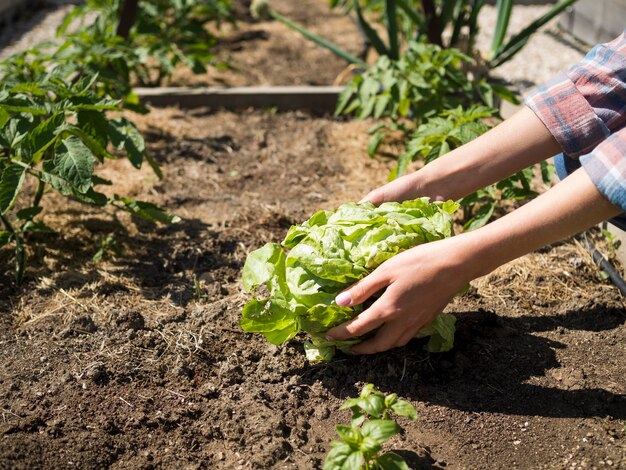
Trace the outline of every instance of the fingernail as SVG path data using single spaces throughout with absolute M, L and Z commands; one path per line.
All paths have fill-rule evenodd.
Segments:
M 335 299 L 336 304 L 339 306 L 348 306 L 351 304 L 352 300 L 351 295 L 349 291 L 345 291 L 345 292 L 340 293 Z

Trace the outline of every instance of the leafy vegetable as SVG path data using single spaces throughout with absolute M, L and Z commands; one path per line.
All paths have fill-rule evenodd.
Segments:
M 347 399 L 339 409 L 350 409 L 352 413 L 351 426 L 339 425 L 335 428 L 341 440 L 331 441 L 331 450 L 325 459 L 324 470 L 348 469 L 409 469 L 404 459 L 397 454 L 390 452 L 380 455 L 383 443 L 395 435 L 401 432 L 401 428 L 393 418 L 391 413 L 413 420 L 417 420 L 417 411 L 409 402 L 399 399 L 396 394 L 385 395 L 375 388 L 373 384 L 367 384 L 363 388 L 358 398 Z
M 370 273 L 383 262 L 400 252 L 420 244 L 452 236 L 452 214 L 459 206 L 451 201 L 430 203 L 427 197 L 401 203 L 389 202 L 376 207 L 370 203 L 359 204 L 347 203 L 332 211 L 319 211 L 304 223 L 291 227 L 281 245 L 276 243 L 269 243 L 250 254 L 243 268 L 243 286 L 249 292 L 264 284 L 270 296 L 250 300 L 243 308 L 240 324 L 245 331 L 262 333 L 272 344 L 280 344 L 292 338 L 301 331 L 309 333 L 312 341 L 305 345 L 307 357 L 311 361 L 330 360 L 337 348 L 344 349 L 361 341 L 361 338 L 345 341 L 327 341 L 324 336 L 325 331 L 354 317 L 362 310 L 362 306 L 340 307 L 334 301 L 336 294 Z M 452 347 L 454 328 L 454 317 L 446 315 L 431 325 L 429 332 L 432 337 L 427 347 L 432 351 L 446 351 Z

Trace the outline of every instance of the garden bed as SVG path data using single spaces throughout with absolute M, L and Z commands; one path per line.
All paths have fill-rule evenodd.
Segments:
M 337 356 L 332 363 L 312 365 L 305 362 L 300 337 L 279 348 L 241 331 L 237 323 L 246 297 L 241 293 L 240 272 L 247 253 L 266 242 L 281 240 L 288 228 L 317 210 L 355 199 L 384 181 L 389 163 L 364 157 L 367 123 L 342 122 L 295 113 L 252 112 L 240 114 L 163 109 L 140 119 L 150 151 L 162 165 L 167 178 L 159 183 L 148 169 L 132 173 L 125 161 L 108 163 L 101 175 L 121 183 L 110 190 L 160 204 L 183 219 L 177 226 L 157 226 L 117 214 L 92 210 L 53 195 L 47 195 L 45 222 L 60 231 L 33 249 L 24 287 L 12 287 L 9 250 L 0 250 L 0 355 L 5 358 L 0 367 L 0 468 L 65 467 L 318 468 L 322 463 L 337 424 L 348 422 L 349 414 L 337 411 L 339 404 L 368 381 L 413 402 L 421 415 L 417 422 L 401 422 L 407 433 L 389 442 L 415 468 L 520 468 L 623 467 L 626 463 L 626 385 L 624 378 L 626 323 L 623 299 L 612 285 L 603 281 L 585 252 L 573 240 L 530 254 L 473 283 L 469 292 L 452 303 L 448 310 L 459 317 L 455 350 L 441 355 L 427 354 L 417 339 L 405 347 L 371 357 Z M 110 234 L 121 252 L 106 249 L 103 260 L 94 264 L 91 257 Z

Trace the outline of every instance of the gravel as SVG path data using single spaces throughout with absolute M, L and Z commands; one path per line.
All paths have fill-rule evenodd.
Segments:
M 17 52 L 23 51 L 39 43 L 49 41 L 55 39 L 55 32 L 64 17 L 73 7 L 76 2 L 72 2 L 67 0 L 47 0 L 44 5 L 40 10 L 28 17 L 16 21 L 4 28 L 0 32 L 0 60 L 4 59 L 9 56 Z

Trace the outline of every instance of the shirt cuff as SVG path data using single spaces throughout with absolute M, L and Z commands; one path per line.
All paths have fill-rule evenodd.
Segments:
M 525 104 L 537 115 L 562 148 L 566 155 L 576 158 L 591 151 L 598 143 L 610 135 L 610 131 L 604 123 L 596 114 L 587 100 L 568 76 L 564 73 L 560 73 L 540 87 L 525 100 Z
M 592 152 L 585 155 L 580 158 L 583 167 L 601 194 L 602 194 L 613 204 L 626 212 L 626 127 L 612 135 L 599 145 Z

